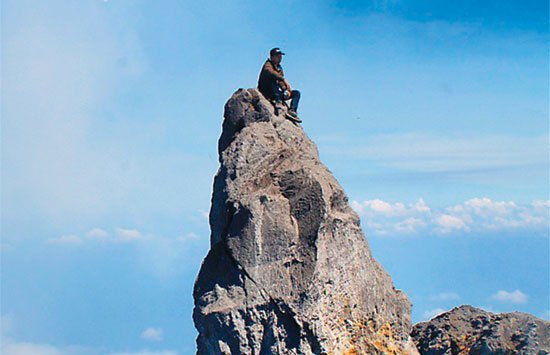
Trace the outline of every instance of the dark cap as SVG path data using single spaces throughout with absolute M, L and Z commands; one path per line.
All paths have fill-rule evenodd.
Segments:
M 270 56 L 273 56 L 277 54 L 285 55 L 285 53 L 281 52 L 280 48 L 276 47 L 270 50 Z

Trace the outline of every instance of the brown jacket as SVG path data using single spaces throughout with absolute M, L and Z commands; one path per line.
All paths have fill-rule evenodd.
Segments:
M 280 65 L 275 66 L 268 58 L 263 66 L 259 76 L 258 84 L 258 88 L 261 93 L 268 98 L 272 98 L 272 87 L 274 80 L 280 88 L 284 89 L 286 86 L 284 82 L 284 71 Z

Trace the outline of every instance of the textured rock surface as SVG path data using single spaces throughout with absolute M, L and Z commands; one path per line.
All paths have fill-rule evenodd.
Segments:
M 193 317 L 199 333 L 197 344 L 199 354 L 417 354 L 409 334 L 411 329 L 410 302 L 406 295 L 395 288 L 390 277 L 372 256 L 355 212 L 350 208 L 345 193 L 327 168 L 320 162 L 317 148 L 300 127 L 274 113 L 272 105 L 254 89 L 239 89 L 226 104 L 222 134 L 219 141 L 220 167 L 215 179 L 210 215 L 211 235 L 211 248 L 202 265 L 194 287 L 195 307 Z
M 495 314 L 467 305 L 463 305 L 441 314 L 429 321 L 416 324 L 411 334 L 421 354 L 437 355 L 436 354 L 546 354 L 550 353 L 550 322 L 535 317 L 529 314 L 517 312 Z

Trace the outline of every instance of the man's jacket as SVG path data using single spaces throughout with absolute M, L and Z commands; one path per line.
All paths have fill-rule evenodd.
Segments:
M 285 89 L 284 79 L 285 81 L 283 70 L 281 66 L 273 64 L 268 58 L 263 66 L 259 77 L 258 84 L 258 88 L 261 93 L 265 96 L 269 98 L 273 98 L 273 88 L 276 87 L 274 83 L 278 85 L 281 89 Z

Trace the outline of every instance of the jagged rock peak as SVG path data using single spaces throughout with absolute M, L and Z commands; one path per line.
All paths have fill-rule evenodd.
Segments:
M 211 246 L 195 282 L 194 293 L 195 306 L 193 316 L 198 331 L 197 344 L 199 354 L 418 354 L 409 335 L 411 328 L 411 303 L 403 292 L 395 288 L 390 277 L 372 256 L 356 213 L 350 208 L 346 194 L 328 169 L 320 162 L 317 148 L 301 127 L 284 118 L 284 112 L 276 115 L 272 105 L 255 89 L 239 89 L 225 105 L 223 130 L 218 144 L 220 167 L 215 177 L 210 214 Z
M 416 324 L 411 334 L 421 354 L 433 355 L 442 354 L 476 354 L 480 355 L 489 354 L 534 354 L 539 355 L 550 354 L 550 322 L 538 318 L 530 314 L 520 312 L 500 313 L 493 313 L 467 305 L 462 305 L 439 315 L 429 321 Z

